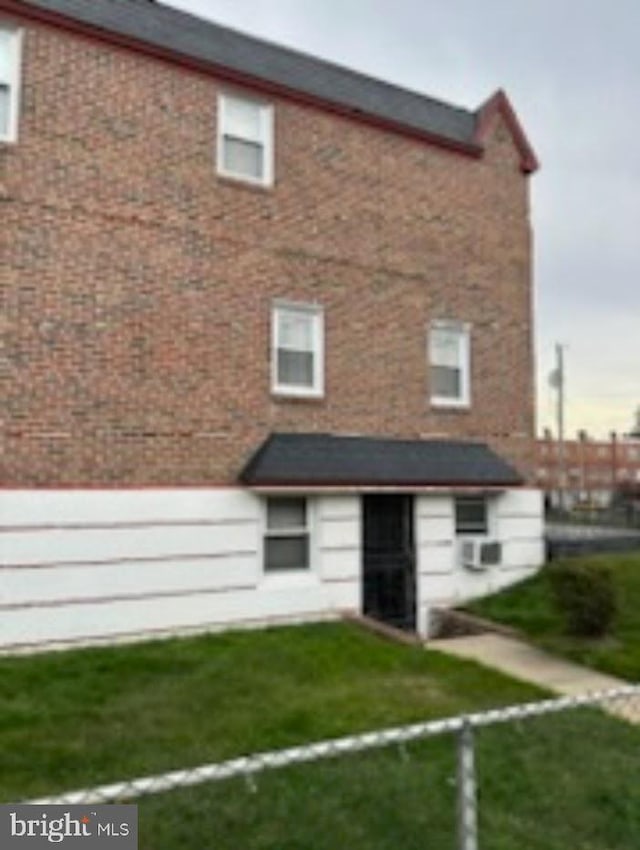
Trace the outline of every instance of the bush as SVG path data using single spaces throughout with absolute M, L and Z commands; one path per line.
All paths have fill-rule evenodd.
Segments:
M 610 630 L 617 611 L 617 602 L 612 571 L 606 564 L 577 559 L 573 561 L 555 562 L 549 569 L 549 576 L 553 595 L 557 606 L 565 619 L 566 629 L 569 634 L 582 637 L 601 637 L 607 634 Z

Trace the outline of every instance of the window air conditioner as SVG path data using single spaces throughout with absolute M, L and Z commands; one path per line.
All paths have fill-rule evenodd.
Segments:
M 460 555 L 462 565 L 469 570 L 478 571 L 483 571 L 492 566 L 499 565 L 502 560 L 502 547 L 500 542 L 496 541 L 473 539 L 461 541 Z

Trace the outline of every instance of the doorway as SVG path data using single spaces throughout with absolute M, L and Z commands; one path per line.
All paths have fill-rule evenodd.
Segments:
M 375 494 L 362 496 L 363 544 L 363 614 L 398 628 L 415 631 L 416 625 L 416 594 L 414 522 L 414 499 L 412 495 L 402 494 Z

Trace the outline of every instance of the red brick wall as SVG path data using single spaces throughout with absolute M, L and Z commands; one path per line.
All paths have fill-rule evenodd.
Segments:
M 57 30 L 27 25 L 20 138 L 17 146 L 0 146 L 0 197 L 3 249 L 2 277 L 4 357 L 2 482 L 6 485 L 177 485 L 233 482 L 250 452 L 273 430 L 314 430 L 410 437 L 450 435 L 486 439 L 528 471 L 533 431 L 530 239 L 527 184 L 510 134 L 499 120 L 480 161 L 282 99 L 276 106 L 276 187 L 269 191 L 223 182 L 214 172 L 216 79 Z M 323 401 L 284 401 L 271 397 L 269 366 L 270 305 L 274 297 L 322 303 L 326 317 L 326 395 Z M 472 409 L 468 412 L 439 412 L 429 409 L 425 330 L 430 319 L 455 318 L 472 323 Z
M 550 492 L 559 489 L 563 479 L 565 483 L 563 488 L 587 496 L 593 491 L 612 491 L 621 486 L 637 487 L 640 483 L 640 441 L 632 439 L 620 439 L 614 437 L 608 441 L 585 439 L 571 439 L 564 442 L 562 453 L 563 465 L 562 469 L 560 450 L 557 442 L 549 436 L 536 442 L 536 477 L 538 486 Z

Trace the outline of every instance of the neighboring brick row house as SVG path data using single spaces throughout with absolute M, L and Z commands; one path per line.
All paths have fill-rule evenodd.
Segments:
M 549 504 L 558 507 L 562 498 L 566 510 L 579 506 L 596 509 L 609 507 L 618 495 L 627 493 L 637 499 L 640 492 L 640 438 L 620 437 L 613 431 L 609 440 L 599 440 L 591 438 L 584 432 L 580 432 L 577 439 L 565 440 L 561 448 L 548 430 L 543 438 L 537 442 L 537 465 L 536 478 L 540 489 L 544 491 Z
M 534 487 L 531 240 L 528 179 L 538 164 L 505 94 L 499 92 L 473 113 L 143 0 L 0 0 L 0 207 L 2 218 L 2 443 L 0 507 L 0 646 L 13 647 L 105 640 L 171 631 L 331 617 L 361 611 L 426 633 L 430 608 L 475 596 L 529 574 L 542 560 L 541 497 Z

